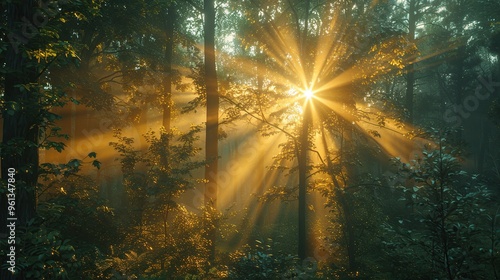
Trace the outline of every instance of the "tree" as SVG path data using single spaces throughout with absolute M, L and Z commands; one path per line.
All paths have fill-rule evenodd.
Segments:
M 3 3 L 2 10 L 6 12 L 5 24 L 4 29 L 7 33 L 2 47 L 7 50 L 2 54 L 2 61 L 5 66 L 3 92 L 1 107 L 3 123 L 1 154 L 2 191 L 1 204 L 13 206 L 12 211 L 5 207 L 0 210 L 0 220 L 3 224 L 0 233 L 8 237 L 12 232 L 6 228 L 8 218 L 15 218 L 16 232 L 21 235 L 20 229 L 27 226 L 36 215 L 36 197 L 39 168 L 39 156 L 38 151 L 39 147 L 50 148 L 61 147 L 53 142 L 42 140 L 54 136 L 53 123 L 58 117 L 49 111 L 54 106 L 64 104 L 67 100 L 58 88 L 45 86 L 50 83 L 49 69 L 60 64 L 70 64 L 76 55 L 68 43 L 59 40 L 57 28 L 52 32 L 44 32 L 50 27 L 54 27 L 53 20 L 59 17 L 58 11 L 48 4 L 39 5 L 37 1 L 23 1 L 12 3 Z M 1 279 L 25 279 L 26 272 L 16 268 L 17 275 L 15 276 L 3 267 L 1 273 Z M 14 251 L 20 257 L 20 243 Z M 4 264 L 5 254 L 1 256 Z
M 395 252 L 404 246 L 408 249 L 407 256 L 399 256 L 403 266 L 406 257 L 417 258 L 419 263 L 414 268 L 415 279 L 426 277 L 449 279 L 471 278 L 476 279 L 493 279 L 494 270 L 490 266 L 490 257 L 485 248 L 490 246 L 487 236 L 492 233 L 488 228 L 486 209 L 491 194 L 475 175 L 471 176 L 461 169 L 458 151 L 446 143 L 444 138 L 438 140 L 438 147 L 427 147 L 418 158 L 409 164 L 404 164 L 396 160 L 402 173 L 406 175 L 408 179 L 406 186 L 399 186 L 404 194 L 404 199 L 411 198 L 416 208 L 414 214 L 410 219 L 400 218 L 398 222 L 401 226 L 391 230 L 392 234 L 396 234 L 396 242 L 385 243 Z M 407 269 L 403 274 L 408 275 Z M 394 255 L 391 251 L 388 255 Z
M 16 170 L 18 193 L 16 202 L 20 207 L 16 215 L 19 219 L 21 224 L 24 224 L 35 215 L 35 198 L 34 194 L 37 180 L 38 153 L 37 149 L 39 128 L 37 121 L 39 112 L 37 79 L 39 74 L 33 60 L 29 58 L 30 46 L 23 44 L 20 40 L 28 40 L 22 32 L 22 26 L 25 30 L 28 24 L 33 25 L 34 10 L 35 4 L 33 0 L 18 4 L 11 3 L 7 5 L 8 26 L 11 28 L 10 33 L 11 40 L 5 58 L 7 71 L 5 79 L 4 94 L 4 104 L 2 113 L 3 121 L 3 137 L 2 176 L 4 180 L 9 177 L 9 167 Z M 3 222 L 8 217 L 2 208 Z M 7 205 L 5 196 L 2 196 L 3 205 Z M 21 26 L 22 19 L 29 21 Z M 9 146 L 13 146 L 8 154 L 7 151 Z M 28 35 L 36 36 L 36 33 Z M 15 150 L 17 145 L 19 150 Z
M 172 88 L 172 75 L 173 77 L 172 68 L 172 64 L 174 44 L 174 25 L 176 21 L 177 12 L 175 2 L 169 5 L 167 9 L 167 18 L 165 32 L 166 37 L 165 58 L 165 69 L 167 76 L 165 82 L 165 88 L 163 110 L 163 124 L 166 134 L 170 131 L 171 114 L 172 106 L 171 102 Z
M 406 88 L 406 107 L 408 111 L 408 120 L 411 124 L 414 118 L 413 113 L 414 86 L 415 80 L 415 67 L 414 62 L 410 62 L 410 63 L 407 67 L 407 75 L 406 79 L 407 83 Z M 408 39 L 410 43 L 414 43 L 416 36 L 416 30 L 418 14 L 417 0 L 410 0 L 409 6 L 408 27 Z
M 166 136 L 162 131 L 158 137 L 155 132 L 151 132 L 144 136 L 149 145 L 146 151 L 136 150 L 133 146 L 134 139 L 122 136 L 119 130 L 116 134 L 118 141 L 110 143 L 120 154 L 120 160 L 124 177 L 124 186 L 128 194 L 127 220 L 125 224 L 128 229 L 127 239 L 119 250 L 140 257 L 130 273 L 137 274 L 165 275 L 173 276 L 185 271 L 180 267 L 184 267 L 189 271 L 202 269 L 207 260 L 208 248 L 208 241 L 203 233 L 203 229 L 198 227 L 202 220 L 193 213 L 188 211 L 178 202 L 178 198 L 188 190 L 193 188 L 194 182 L 190 177 L 192 171 L 202 166 L 203 162 L 193 161 L 202 148 L 196 148 L 196 143 L 199 138 L 198 134 L 201 130 L 201 126 L 193 126 L 188 132 L 178 135 L 171 133 Z M 183 229 L 179 224 L 183 221 L 187 223 Z M 123 269 L 120 264 L 116 264 L 115 269 Z M 162 164 L 166 161 L 171 164 L 167 167 Z M 194 227 L 193 232 L 189 232 L 188 227 Z M 187 246 L 197 248 L 191 250 Z
M 275 89 L 262 91 L 262 78 L 257 77 L 257 91 L 247 90 L 249 94 L 262 93 L 255 97 L 256 101 L 236 105 L 241 109 L 264 123 L 263 134 L 268 135 L 283 133 L 288 139 L 276 161 L 287 161 L 295 167 L 288 167 L 298 173 L 298 187 L 275 190 L 284 194 L 291 194 L 298 199 L 298 221 L 299 240 L 298 254 L 303 260 L 309 253 L 307 247 L 307 240 L 306 197 L 311 188 L 308 179 L 312 174 L 318 174 L 317 169 L 324 170 L 313 163 L 307 154 L 314 152 L 325 159 L 325 153 L 318 152 L 313 144 L 318 127 L 326 123 L 349 127 L 343 130 L 347 135 L 360 128 L 354 128 L 353 122 L 369 118 L 356 110 L 356 103 L 364 93 L 356 83 L 367 85 L 379 75 L 402 67 L 401 61 L 409 48 L 401 35 L 377 30 L 364 35 L 360 26 L 355 33 L 349 29 L 355 24 L 349 20 L 354 14 L 364 17 L 360 25 L 365 27 L 378 12 L 367 12 L 364 5 L 328 2 L 310 8 L 308 1 L 296 5 L 291 1 L 285 2 L 260 3 L 263 6 L 251 7 L 259 11 L 250 14 L 247 25 L 253 26 L 247 30 L 245 42 L 256 50 L 257 55 L 264 57 L 263 62 L 269 72 L 264 82 L 272 85 Z M 308 100 L 303 93 L 311 90 L 315 96 Z M 351 142 L 351 136 L 346 136 L 346 142 Z M 294 121 L 289 121 L 290 116 L 295 116 Z M 241 100 L 243 94 L 239 93 L 237 97 Z M 332 127 L 333 132 L 341 129 Z M 338 108 L 343 106 L 348 112 Z M 356 263 L 352 254 L 352 264 Z M 348 78 L 343 75 L 355 75 Z M 319 165 L 326 166 L 326 161 Z M 343 186 L 338 184 L 339 191 Z
M 28 45 L 23 44 L 21 40 L 27 40 L 22 31 L 22 26 L 26 29 L 28 25 L 35 26 L 33 20 L 36 5 L 35 1 L 24 1 L 20 3 L 10 3 L 6 4 L 7 16 L 7 23 L 10 30 L 10 43 L 7 47 L 7 53 L 5 57 L 5 64 L 7 72 L 5 76 L 4 93 L 4 106 L 2 106 L 3 130 L 1 166 L 2 184 L 2 195 L 0 199 L 2 207 L 0 211 L 2 227 L 0 232 L 4 237 L 9 236 L 8 218 L 17 218 L 16 226 L 18 233 L 20 227 L 25 225 L 35 216 L 36 203 L 35 196 L 38 172 L 38 150 L 39 124 L 38 120 L 40 111 L 37 82 L 38 74 L 33 59 L 29 58 L 28 53 L 32 44 Z M 17 277 L 3 267 L 0 274 L 1 279 L 25 279 L 25 273 L 20 271 Z M 10 205 L 7 196 L 9 192 L 14 199 L 15 211 L 9 212 L 6 205 Z M 2 263 L 5 263 L 5 255 L 1 256 Z M 18 248 L 13 254 L 19 254 Z M 27 21 L 23 24 L 23 18 Z M 32 37 L 37 35 L 33 32 Z
M 214 0 L 204 0 L 204 9 L 205 21 L 204 25 L 205 67 L 206 101 L 207 106 L 206 111 L 206 134 L 205 157 L 207 162 L 205 168 L 205 178 L 206 182 L 204 195 L 206 211 L 212 211 L 212 209 L 217 209 L 217 196 L 218 156 L 218 144 L 219 134 L 218 130 L 219 116 L 219 98 L 217 80 L 215 46 L 215 13 Z M 212 228 L 208 230 L 208 239 L 212 242 L 211 247 L 211 257 L 212 263 L 215 259 L 216 228 Z

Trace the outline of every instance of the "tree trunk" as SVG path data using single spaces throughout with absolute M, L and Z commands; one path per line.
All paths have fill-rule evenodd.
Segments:
M 344 224 L 345 228 L 344 233 L 344 237 L 346 240 L 346 249 L 348 260 L 348 271 L 354 273 L 357 271 L 356 250 L 356 240 L 354 223 L 353 210 L 351 207 L 347 198 L 347 193 L 337 188 L 336 189 L 336 195 L 344 216 Z
M 326 131 L 321 123 L 321 139 L 330 176 L 334 187 L 333 192 L 344 217 L 344 238 L 346 241 L 346 250 L 348 261 L 348 271 L 356 273 L 357 269 L 356 253 L 357 249 L 355 230 L 355 220 L 354 213 L 355 209 L 351 205 L 347 197 L 346 189 L 347 185 L 341 185 L 334 172 L 335 169 L 331 158 L 329 154 L 328 142 L 326 138 Z M 344 145 L 342 144 L 339 151 L 343 154 Z
M 460 2 L 462 1 L 457 1 L 456 20 L 454 23 L 456 27 L 456 35 L 458 39 L 462 40 L 461 45 L 456 50 L 456 56 L 450 63 L 452 66 L 452 80 L 453 86 L 452 90 L 455 95 L 455 105 L 462 109 L 464 95 L 468 81 L 465 76 L 466 72 L 467 46 L 465 39 L 464 41 L 465 19 L 466 11 L 467 7 Z M 454 144 L 463 144 L 463 133 L 462 129 L 458 129 L 455 134 L 456 139 Z M 460 116 L 462 119 L 462 125 L 465 125 L 466 120 L 470 115 L 468 111 L 465 111 L 465 115 L 461 109 L 460 112 Z
M 162 109 L 163 113 L 162 124 L 165 131 L 161 134 L 163 146 L 160 158 L 160 162 L 163 173 L 162 171 L 161 181 L 163 185 L 168 185 L 171 171 L 171 168 L 169 160 L 170 152 L 169 146 L 170 141 L 171 117 L 172 103 L 171 99 L 172 91 L 172 64 L 174 41 L 174 23 L 176 19 L 176 8 L 174 2 L 167 8 L 167 18 L 165 31 L 167 39 L 165 49 L 165 66 L 164 64 L 165 76 L 163 82 L 163 101 Z
M 307 193 L 307 170 L 308 152 L 309 142 L 308 138 L 310 121 L 310 104 L 305 104 L 305 109 L 303 113 L 303 121 L 300 139 L 300 145 L 298 162 L 299 182 L 298 207 L 298 255 L 301 260 L 304 260 L 307 256 L 307 226 L 306 222 L 307 206 L 307 201 L 306 197 Z
M 29 25 L 33 27 L 33 14 L 36 4 L 33 0 L 17 1 L 7 4 L 7 19 L 10 39 L 5 59 L 5 67 L 7 71 L 5 75 L 4 101 L 7 105 L 2 113 L 3 121 L 3 132 L 1 166 L 1 170 L 3 189 L 10 183 L 13 190 L 6 193 L 15 195 L 15 211 L 9 212 L 7 208 L 8 200 L 6 195 L 0 196 L 1 204 L 0 217 L 1 226 L 0 237 L 6 239 L 13 233 L 7 228 L 7 224 L 15 223 L 17 239 L 21 234 L 20 227 L 26 225 L 28 221 L 35 216 L 36 204 L 36 187 L 38 175 L 38 140 L 39 126 L 38 122 L 40 109 L 38 101 L 38 91 L 36 85 L 32 88 L 20 86 L 36 83 L 37 79 L 36 69 L 24 53 L 25 44 L 29 44 L 29 40 L 37 34 L 32 33 L 28 36 L 22 33 L 22 27 Z M 2 265 L 0 279 L 4 280 L 11 279 L 26 279 L 23 271 L 14 277 L 4 266 L 7 262 L 5 254 L 0 257 Z M 12 179 L 8 182 L 10 170 L 15 169 L 14 177 L 15 183 Z M 19 249 L 21 245 L 16 243 L 15 254 L 19 259 Z M 20 38 L 24 38 L 21 44 L 17 44 Z M 15 109 L 8 109 L 13 107 L 9 104 L 16 104 Z M 11 244 L 6 252 L 10 252 Z M 19 272 L 19 266 L 14 269 Z
M 167 11 L 166 34 L 167 39 L 165 57 L 165 68 L 166 76 L 164 81 L 164 85 L 163 116 L 163 123 L 162 123 L 166 133 L 170 132 L 171 120 L 171 115 L 172 103 L 171 99 L 172 91 L 172 64 L 174 41 L 174 23 L 176 19 L 176 8 L 173 2 L 169 7 Z
M 406 98 L 407 120 L 410 124 L 414 122 L 414 93 L 415 75 L 414 71 L 415 71 L 414 63 L 410 61 L 410 64 L 406 68 Z M 417 14 L 416 0 L 411 0 L 409 9 L 408 30 L 408 39 L 410 43 L 415 43 L 416 27 Z
M 204 197 L 206 210 L 211 212 L 217 208 L 217 188 L 218 166 L 218 122 L 219 102 L 215 56 L 215 15 L 214 0 L 204 0 L 205 26 L 204 24 L 205 64 L 205 72 L 206 94 L 207 105 L 206 122 L 206 143 L 205 150 L 206 154 L 205 177 L 206 183 Z M 208 237 L 211 242 L 210 249 L 210 260 L 213 264 L 215 257 L 216 225 L 212 225 L 207 231 Z
M 300 145 L 298 157 L 299 186 L 298 201 L 298 257 L 303 261 L 307 256 L 308 251 L 307 234 L 307 223 L 306 219 L 307 213 L 307 169 L 309 140 L 308 138 L 309 134 L 309 128 L 311 120 L 310 112 L 311 108 L 310 100 L 304 100 L 304 107 L 302 128 L 299 141 Z M 306 0 L 305 26 L 301 36 L 300 59 L 302 66 L 304 69 L 306 84 L 310 82 L 308 75 L 307 62 L 308 53 L 306 45 L 307 43 L 308 25 L 310 0 Z

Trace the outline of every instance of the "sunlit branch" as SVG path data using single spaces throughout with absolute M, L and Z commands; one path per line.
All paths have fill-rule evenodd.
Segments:
M 253 113 L 250 112 L 238 103 L 230 99 L 229 97 L 225 96 L 220 96 L 220 98 L 225 100 L 234 105 L 247 114 L 255 119 L 267 124 L 276 129 L 282 132 L 286 135 L 290 137 L 294 142 L 295 144 L 297 141 L 295 136 L 278 126 L 268 121 L 265 117 L 266 116 L 261 117 L 257 116 Z
M 109 78 L 114 79 L 115 75 L 117 75 L 119 76 L 116 77 L 122 77 L 123 75 L 123 71 L 116 71 L 99 79 L 98 80 L 97 82 L 100 83 L 105 82 L 104 80 Z M 117 74 L 122 74 L 120 75 Z
M 310 178 L 317 174 L 321 173 L 325 173 L 324 172 L 323 170 L 318 170 L 316 171 L 311 173 L 307 176 L 305 177 L 309 179 Z
M 308 150 L 316 154 L 317 154 L 318 157 L 322 164 L 325 165 L 325 163 L 322 157 L 321 158 L 321 154 L 316 150 L 309 148 Z
M 358 122 L 362 122 L 368 124 L 381 128 L 386 129 L 386 130 L 394 132 L 400 135 L 405 136 L 405 134 L 401 132 L 391 128 L 386 127 L 388 126 L 378 124 L 364 120 L 358 120 Z
M 47 70 L 52 63 L 56 61 L 55 60 L 61 55 L 59 54 L 57 54 L 52 60 L 47 63 L 37 76 L 36 79 L 39 79 Z

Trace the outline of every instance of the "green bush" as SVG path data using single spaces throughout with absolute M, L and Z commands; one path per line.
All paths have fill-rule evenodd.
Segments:
M 271 245 L 262 246 L 262 242 L 257 241 L 258 245 L 253 249 L 248 250 L 245 252 L 236 252 L 232 255 L 234 260 L 229 270 L 229 279 L 245 279 L 249 280 L 280 279 L 315 279 L 316 267 L 315 263 L 305 261 L 301 263 L 299 257 L 279 253 L 273 254 Z

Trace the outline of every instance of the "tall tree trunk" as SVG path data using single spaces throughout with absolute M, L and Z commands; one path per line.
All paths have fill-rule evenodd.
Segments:
M 406 99 L 405 104 L 406 102 L 407 116 L 407 120 L 410 124 L 414 122 L 414 93 L 415 75 L 414 71 L 415 71 L 414 63 L 410 61 L 410 63 L 406 68 Z M 415 43 L 416 30 L 417 16 L 417 0 L 410 0 L 409 14 L 408 23 L 408 39 L 410 43 Z
M 171 124 L 171 120 L 172 102 L 171 98 L 172 92 L 172 64 L 174 41 L 174 25 L 176 18 L 176 8 L 174 2 L 167 8 L 167 18 L 165 30 L 166 37 L 167 37 L 165 49 L 165 66 L 164 64 L 165 76 L 163 82 L 163 87 L 162 124 L 165 131 L 161 134 L 163 145 L 163 152 L 160 156 L 160 162 L 163 172 L 161 181 L 167 186 L 171 169 L 169 159 L 169 144 Z
M 6 190 L 10 171 L 15 170 L 14 179 L 9 182 L 16 188 L 11 192 L 7 190 L 7 194 L 13 193 L 15 197 L 15 211 L 9 212 L 7 208 L 8 200 L 6 194 L 0 195 L 0 217 L 1 229 L 0 234 L 2 239 L 6 239 L 13 233 L 7 228 L 7 224 L 15 223 L 16 237 L 20 238 L 21 232 L 20 227 L 26 225 L 28 221 L 35 216 L 36 204 L 36 187 L 38 175 L 38 140 L 39 126 L 38 122 L 40 109 L 36 85 L 32 88 L 19 86 L 37 83 L 37 74 L 32 61 L 29 60 L 24 52 L 25 45 L 16 43 L 12 38 L 25 38 L 25 43 L 29 45 L 29 39 L 22 35 L 22 27 L 28 25 L 35 26 L 32 22 L 36 3 L 32 0 L 24 1 L 17 1 L 7 4 L 7 20 L 11 38 L 5 58 L 5 67 L 7 71 L 5 78 L 4 99 L 6 106 L 2 113 L 3 121 L 3 131 L 1 163 L 2 188 Z M 7 257 L 3 254 L 0 258 L 2 265 L 0 279 L 25 279 L 24 273 L 18 266 L 14 269 L 20 273 L 14 277 L 5 267 Z M 15 254 L 19 258 L 21 244 L 16 243 Z M 16 104 L 17 108 L 11 109 L 11 104 Z M 3 252 L 10 252 L 10 244 L 9 249 Z M 6 220 L 16 218 L 17 220 Z
M 160 157 L 162 171 L 162 179 L 163 185 L 168 186 L 171 175 L 170 156 L 170 137 L 171 123 L 172 99 L 172 63 L 174 43 L 174 25 L 176 18 L 176 9 L 175 2 L 172 2 L 167 10 L 167 18 L 165 30 L 166 39 L 165 54 L 165 63 L 164 67 L 166 76 L 163 82 L 163 107 L 162 105 L 163 115 L 162 124 L 165 131 L 162 135 L 163 139 L 163 153 Z M 171 208 L 170 205 L 171 198 L 169 194 L 166 200 L 166 208 L 163 217 L 164 248 L 167 249 L 169 244 L 168 235 L 168 220 Z M 165 272 L 165 260 L 163 257 L 160 262 L 161 270 Z
M 204 195 L 205 204 L 208 212 L 217 209 L 217 198 L 218 156 L 218 124 L 219 102 L 215 56 L 215 15 L 214 0 L 204 0 L 205 26 L 204 24 L 205 64 L 205 75 L 207 107 L 206 122 L 206 143 L 205 150 L 206 154 L 205 177 L 206 183 Z M 213 264 L 215 257 L 216 224 L 208 229 L 208 237 L 211 242 L 210 249 L 210 259 Z
M 339 207 L 342 212 L 344 218 L 343 229 L 344 227 L 343 233 L 346 244 L 346 250 L 348 261 L 348 272 L 356 272 L 357 268 L 356 253 L 357 249 L 356 245 L 354 208 L 348 199 L 347 185 L 342 185 L 337 178 L 337 174 L 333 173 L 335 169 L 329 153 L 328 142 L 326 138 L 326 131 L 321 123 L 321 138 L 329 173 L 333 183 L 335 198 L 339 205 Z M 341 144 L 340 151 L 343 155 L 344 144 Z
M 174 25 L 176 18 L 176 10 L 175 3 L 173 3 L 168 7 L 167 14 L 166 29 L 165 31 L 167 39 L 165 55 L 165 68 L 166 76 L 164 82 L 163 111 L 163 121 L 162 123 L 166 133 L 170 132 L 171 121 L 171 117 L 172 103 L 171 99 L 172 91 L 172 63 L 174 43 Z
M 453 22 L 456 27 L 457 40 L 461 40 L 459 47 L 456 50 L 456 56 L 450 63 L 452 66 L 452 80 L 453 86 L 452 90 L 455 95 L 455 106 L 462 108 L 464 95 L 468 81 L 465 76 L 466 72 L 467 46 L 466 37 L 464 33 L 465 29 L 465 19 L 467 6 L 463 5 L 462 1 L 457 1 L 456 5 L 457 5 L 454 18 L 457 19 Z M 456 138 L 454 144 L 463 144 L 463 131 L 459 129 L 455 132 Z M 466 110 L 464 115 L 462 110 L 460 110 L 460 116 L 462 119 L 462 125 L 465 125 L 466 120 L 471 115 Z
M 306 219 L 307 211 L 307 169 L 309 140 L 308 138 L 309 134 L 309 126 L 311 125 L 310 108 L 311 107 L 310 100 L 304 100 L 305 104 L 304 103 L 305 108 L 303 113 L 302 128 L 299 141 L 300 145 L 298 157 L 299 186 L 298 201 L 298 257 L 303 261 L 307 256 L 308 251 L 307 234 L 307 223 Z M 306 84 L 310 82 L 308 77 L 307 60 L 308 53 L 306 45 L 307 43 L 308 25 L 310 0 L 306 0 L 305 26 L 301 36 L 300 57 L 301 64 L 304 69 Z
M 303 113 L 303 121 L 300 142 L 299 157 L 298 161 L 299 183 L 298 206 L 298 255 L 301 260 L 304 260 L 307 256 L 307 225 L 306 221 L 307 207 L 307 201 L 306 197 L 307 193 L 307 170 L 308 152 L 309 142 L 308 138 L 310 121 L 310 104 L 305 104 L 305 109 Z
M 354 222 L 353 210 L 347 198 L 348 194 L 345 190 L 343 191 L 336 187 L 336 196 L 337 198 L 344 217 L 344 237 L 346 241 L 346 249 L 348 260 L 348 271 L 353 273 L 357 271 L 356 250 L 357 250 L 356 245 L 355 227 Z

